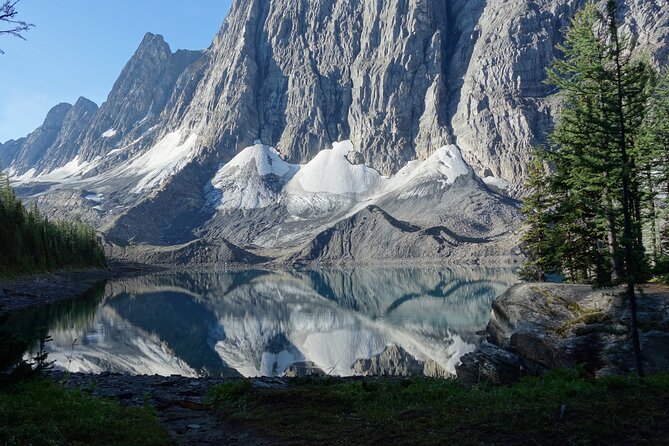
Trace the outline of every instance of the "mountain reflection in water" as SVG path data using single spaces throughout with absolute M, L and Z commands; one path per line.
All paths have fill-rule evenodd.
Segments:
M 488 268 L 445 269 L 434 267 L 416 268 L 383 268 L 169 272 L 111 282 L 79 299 L 24 313 L 12 322 L 24 333 L 45 326 L 54 340 L 48 346 L 51 360 L 56 360 L 56 366 L 73 372 L 146 374 L 198 376 L 279 376 L 317 372 L 341 376 L 369 374 L 449 376 L 461 356 L 475 349 L 479 341 L 478 331 L 484 328 L 489 319 L 491 301 L 516 281 L 514 271 Z

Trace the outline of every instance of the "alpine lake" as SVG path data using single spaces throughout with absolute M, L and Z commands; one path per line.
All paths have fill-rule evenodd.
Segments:
M 452 375 L 461 357 L 477 348 L 490 315 L 492 301 L 518 280 L 513 269 L 465 267 L 423 267 L 367 267 L 363 268 L 204 270 L 179 272 L 171 271 L 101 283 L 82 296 L 46 307 L 28 310 L 12 316 L 11 324 L 20 337 L 35 338 L 49 334 L 50 339 L 45 348 L 56 369 L 97 374 L 106 372 L 136 375 L 243 377 L 302 376 L 313 374 L 340 376 L 378 375 L 447 377 Z

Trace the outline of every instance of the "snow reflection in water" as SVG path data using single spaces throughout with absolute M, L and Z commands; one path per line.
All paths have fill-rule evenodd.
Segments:
M 89 296 L 70 302 L 25 313 L 15 322 L 25 330 L 46 325 L 54 340 L 49 345 L 50 357 L 60 367 L 75 372 L 118 372 L 135 374 L 240 376 L 277 376 L 317 371 L 342 376 L 361 374 L 425 374 L 438 377 L 451 374 L 462 355 L 475 349 L 480 339 L 476 332 L 484 328 L 489 317 L 491 301 L 517 280 L 511 270 L 465 268 L 454 270 L 432 267 L 415 268 L 377 268 L 207 272 L 162 273 L 139 278 L 112 281 Z

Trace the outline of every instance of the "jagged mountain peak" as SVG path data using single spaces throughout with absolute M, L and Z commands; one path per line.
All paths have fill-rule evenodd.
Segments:
M 63 102 L 58 104 L 50 109 L 41 127 L 46 130 L 47 129 L 58 129 L 62 124 L 67 114 L 73 107 L 70 103 Z
M 74 107 L 84 108 L 95 111 L 98 109 L 98 105 L 93 101 L 89 99 L 82 96 L 77 99 L 77 100 L 74 105 Z
M 210 48 L 202 51 L 172 51 L 161 35 L 147 33 L 99 109 L 85 103 L 52 111 L 45 125 L 26 138 L 0 145 L 0 161 L 43 203 L 55 200 L 54 213 L 62 207 L 62 195 L 81 195 L 76 187 L 103 193 L 107 202 L 96 211 L 94 222 L 120 239 L 126 238 L 156 244 L 184 244 L 200 237 L 222 237 L 236 244 L 263 250 L 299 250 L 316 235 L 374 204 L 394 218 L 425 228 L 447 227 L 466 238 L 491 239 L 519 221 L 517 203 L 495 192 L 520 194 L 533 146 L 544 140 L 556 114 L 552 95 L 544 80 L 563 30 L 583 0 L 473 0 L 392 0 L 377 2 L 342 0 L 236 0 Z M 626 25 L 658 63 L 665 63 L 669 49 L 669 4 L 636 0 L 623 0 L 621 4 Z M 416 252 L 443 245 L 430 234 L 435 243 L 421 246 Z M 68 182 L 50 171 L 66 169 Z M 76 167 L 76 182 L 69 173 Z

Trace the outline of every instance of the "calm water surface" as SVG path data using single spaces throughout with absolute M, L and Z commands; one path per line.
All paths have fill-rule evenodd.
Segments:
M 461 356 L 475 349 L 479 341 L 478 331 L 484 328 L 489 318 L 491 301 L 517 281 L 512 270 L 462 268 L 462 269 L 429 268 L 387 268 L 288 270 L 284 271 L 254 270 L 211 272 L 162 273 L 144 277 L 112 281 L 98 287 L 79 299 L 23 313 L 15 318 L 16 329 L 32 335 L 41 326 L 54 338 L 47 350 L 58 367 L 75 372 L 149 374 L 199 376 L 279 376 L 317 370 L 333 375 L 346 376 L 365 374 L 403 374 L 408 370 L 441 376 L 452 373 Z

